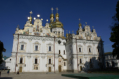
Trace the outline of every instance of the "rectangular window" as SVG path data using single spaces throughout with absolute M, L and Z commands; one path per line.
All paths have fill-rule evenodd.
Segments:
M 38 46 L 36 44 L 35 49 L 35 51 L 38 51 Z
M 64 56 L 65 54 L 65 49 L 64 51 Z
M 81 52 L 81 48 L 79 48 L 79 52 Z
M 35 59 L 35 64 L 37 64 L 37 59 Z
M 21 45 L 21 50 L 24 50 L 24 45 Z
M 59 53 L 60 55 L 60 51 L 59 49 Z
M 64 66 L 66 66 L 65 62 L 64 61 Z
M 51 59 L 49 59 L 49 64 L 51 64 Z
M 51 46 L 49 46 L 49 51 L 51 51 Z

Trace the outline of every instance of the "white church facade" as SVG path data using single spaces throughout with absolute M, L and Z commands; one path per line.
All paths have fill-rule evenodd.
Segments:
M 43 19 L 39 19 L 40 15 L 38 15 L 38 18 L 34 18 L 34 23 L 32 23 L 32 18 L 30 14 L 30 16 L 24 27 L 24 29 L 19 29 L 19 27 L 17 27 L 14 36 L 13 43 L 12 54 L 10 58 L 9 68 L 11 72 L 18 72 L 16 71 L 25 72 L 62 72 L 71 71 L 78 72 L 83 70 L 94 69 L 98 69 L 100 68 L 100 64 L 98 63 L 103 63 L 103 52 L 104 54 L 103 46 L 103 42 L 101 39 L 101 37 L 97 37 L 97 34 L 94 28 L 91 32 L 90 26 L 86 24 L 84 28 L 83 29 L 81 23 L 79 23 L 79 28 L 76 34 L 67 33 L 65 38 L 64 35 L 64 30 L 63 25 L 59 20 L 59 15 L 60 14 L 56 13 L 55 17 L 53 13 L 51 13 L 50 18 L 50 23 L 46 23 L 45 27 L 44 25 L 43 27 L 42 24 Z M 32 14 L 32 12 L 29 13 Z M 54 20 L 55 18 L 55 22 Z

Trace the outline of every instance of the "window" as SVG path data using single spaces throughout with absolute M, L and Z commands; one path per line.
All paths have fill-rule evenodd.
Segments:
M 21 50 L 24 50 L 24 45 L 21 45 Z
M 37 58 L 35 58 L 35 64 L 37 64 Z
M 60 55 L 60 51 L 59 49 L 59 53 Z
M 92 60 L 90 58 L 90 63 L 92 63 Z
M 10 60 L 11 62 L 11 59 Z
M 49 51 L 51 51 L 51 46 L 49 46 Z
M 81 48 L 79 48 L 79 52 L 81 52 Z
M 64 66 L 66 66 L 66 63 L 64 61 Z
M 99 49 L 98 47 L 98 51 L 99 53 Z
M 49 59 L 49 64 L 51 64 L 51 59 Z
M 38 46 L 36 44 L 35 49 L 35 51 L 38 51 Z
M 64 51 L 64 56 L 65 54 L 65 49 Z
M 80 63 L 82 63 L 82 60 L 80 58 Z
M 20 58 L 20 64 L 24 63 L 23 62 L 23 58 Z
M 89 48 L 89 52 L 91 52 L 91 48 Z

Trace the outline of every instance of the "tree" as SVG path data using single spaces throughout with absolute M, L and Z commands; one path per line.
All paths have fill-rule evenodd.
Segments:
M 5 52 L 6 50 L 4 47 L 3 42 L 0 41 L 0 64 L 4 61 L 2 59 L 3 57 L 2 52 Z
M 116 7 L 116 14 L 111 18 L 113 18 L 115 22 L 113 26 L 111 28 L 112 32 L 111 33 L 110 41 L 114 42 L 115 43 L 111 46 L 114 48 L 112 52 L 113 56 L 115 56 L 116 54 L 118 60 L 119 58 L 119 2 L 118 0 Z

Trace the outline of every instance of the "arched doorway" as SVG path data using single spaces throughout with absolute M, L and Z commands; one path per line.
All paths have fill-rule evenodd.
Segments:
M 22 72 L 22 67 L 19 67 L 19 72 Z
M 51 67 L 50 68 L 49 66 L 48 71 L 51 72 Z
M 59 68 L 59 72 L 61 72 L 61 66 L 60 64 L 58 70 Z

